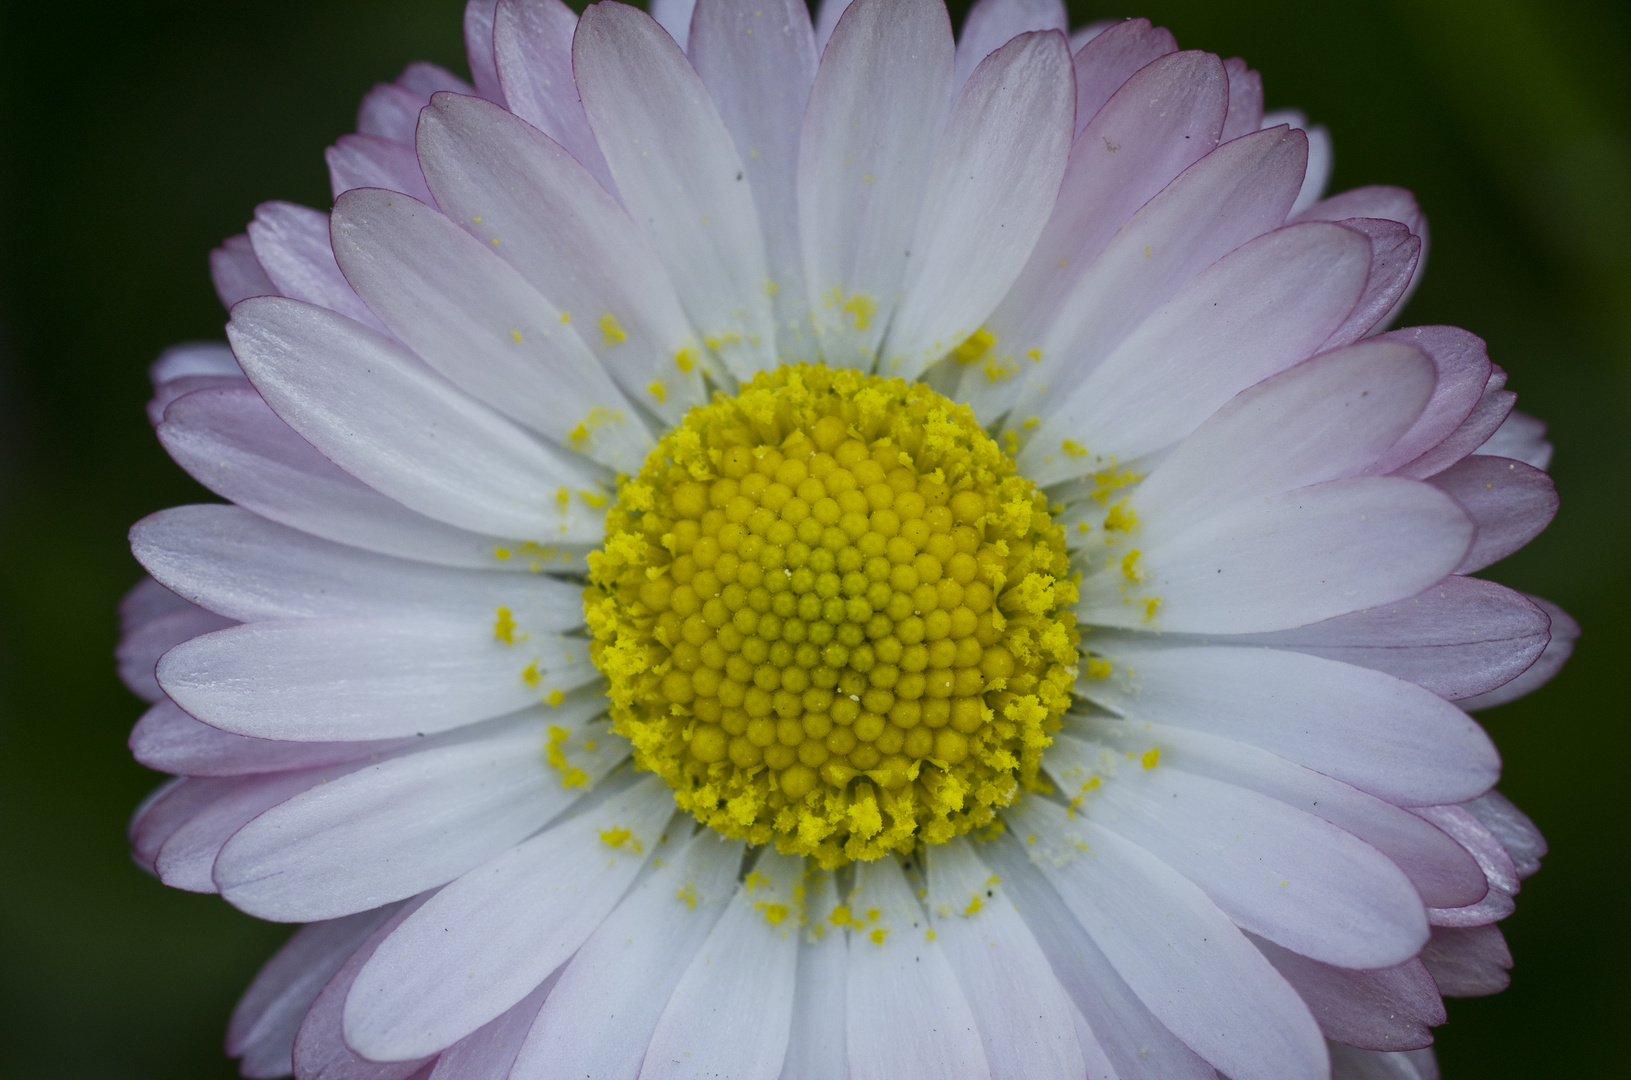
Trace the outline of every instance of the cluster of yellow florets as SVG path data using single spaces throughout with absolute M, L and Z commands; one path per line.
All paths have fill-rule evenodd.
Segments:
M 985 824 L 1035 778 L 1074 681 L 1078 642 L 1063 531 L 1051 522 L 1044 499 L 962 407 L 923 386 L 812 365 L 761 374 L 738 394 L 694 410 L 654 450 L 640 474 L 621 489 L 603 550 L 590 556 L 591 585 L 585 595 L 594 659 L 609 680 L 615 729 L 632 740 L 637 764 L 661 774 L 675 789 L 678 805 L 723 834 L 818 858 L 827 868 L 943 840 Z

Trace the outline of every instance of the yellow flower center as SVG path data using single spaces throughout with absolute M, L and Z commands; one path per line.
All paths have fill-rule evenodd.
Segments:
M 971 411 L 921 385 L 802 364 L 759 375 L 736 395 L 693 410 L 659 444 L 608 516 L 606 547 L 592 556 L 585 600 L 594 660 L 609 680 L 614 727 L 633 742 L 636 764 L 664 776 L 679 806 L 724 835 L 816 858 L 828 868 L 938 842 L 988 823 L 1026 787 L 1036 787 L 1040 756 L 1068 703 L 1078 654 L 1063 530 L 1050 520 L 1044 498 L 976 422 Z

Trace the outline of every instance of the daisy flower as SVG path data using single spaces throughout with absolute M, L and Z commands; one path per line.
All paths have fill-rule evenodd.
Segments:
M 1530 822 L 1494 790 L 1500 761 L 1469 710 L 1524 694 L 1559 669 L 1577 630 L 1558 609 L 1470 575 L 1532 539 L 1556 509 L 1542 424 L 1519 414 L 1479 339 L 1450 326 L 1387 330 L 1421 272 L 1426 225 L 1408 193 L 1378 186 L 1323 198 L 1330 139 L 1297 113 L 1264 114 L 1260 76 L 1138 19 L 1068 32 L 1059 0 L 980 0 L 957 38 L 939 0 L 828 0 L 812 22 L 802 0 L 595 3 L 579 18 L 557 0 L 471 0 L 464 25 L 474 85 L 422 63 L 365 97 L 356 131 L 330 149 L 333 213 L 270 202 L 211 259 L 231 345 L 181 345 L 156 363 L 152 420 L 174 460 L 230 503 L 171 508 L 135 525 L 132 548 L 150 577 L 127 598 L 120 670 L 153 704 L 130 739 L 140 762 L 176 775 L 136 812 L 133 850 L 164 882 L 300 928 L 248 989 L 227 1036 L 246 1076 L 350 1078 L 1228 1078 L 1429 1077 L 1442 996 L 1497 991 L 1510 964 L 1498 925 L 1545 848 Z

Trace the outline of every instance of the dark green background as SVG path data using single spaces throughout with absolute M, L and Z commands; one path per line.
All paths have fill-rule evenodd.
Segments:
M 456 0 L 119 0 L 4 1 L 0 33 L 0 709 L 0 1072 L 22 1078 L 229 1077 L 219 1040 L 237 993 L 288 930 L 252 921 L 216 899 L 168 890 L 131 867 L 122 832 L 130 808 L 159 779 L 130 761 L 123 740 L 142 708 L 113 677 L 114 603 L 139 574 L 124 545 L 127 525 L 146 513 L 202 495 L 160 452 L 143 415 L 147 363 L 174 340 L 220 337 L 224 317 L 207 282 L 206 253 L 270 198 L 329 204 L 322 149 L 350 127 L 359 95 L 415 58 L 463 69 Z M 1174 29 L 1182 45 L 1247 57 L 1264 74 L 1270 107 L 1299 105 L 1335 133 L 1337 189 L 1384 181 L 1413 188 L 1432 221 L 1431 269 L 1406 321 L 1458 323 L 1486 337 L 1526 408 L 1551 422 L 1563 511 L 1547 534 L 1491 574 L 1566 605 L 1587 628 L 1575 661 L 1551 687 L 1485 716 L 1507 760 L 1504 788 L 1547 832 L 1553 852 L 1506 925 L 1517 963 L 1513 988 L 1497 998 L 1453 1003 L 1439 1043 L 1447 1078 L 1607 1077 L 1626 1074 L 1628 879 L 1623 830 L 1626 791 L 1628 424 L 1631 381 L 1631 6 L 1585 0 L 1420 0 L 1337 5 L 1275 0 L 1159 0 L 1136 10 L 1077 8 L 1077 19 L 1142 13 Z

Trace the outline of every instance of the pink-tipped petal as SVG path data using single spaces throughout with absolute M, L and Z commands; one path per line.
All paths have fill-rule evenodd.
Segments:
M 1177 51 L 1176 40 L 1167 29 L 1152 26 L 1148 19 L 1134 18 L 1103 27 L 1084 42 L 1080 42 L 1073 36 L 1071 43 L 1076 86 L 1075 130 L 1080 133 L 1112 97 L 1140 70 L 1161 57 Z M 1227 79 L 1223 78 L 1225 110 L 1227 105 Z M 1218 120 L 1220 132 L 1223 117 L 1221 109 Z
M 1221 139 L 1225 142 L 1261 129 L 1263 125 L 1263 87 L 1260 73 L 1249 68 L 1245 60 L 1237 57 L 1225 60 L 1224 64 L 1229 77 L 1229 108 Z
M 375 135 L 343 135 L 324 154 L 329 169 L 332 192 L 335 198 L 352 189 L 372 187 L 401 192 L 425 202 L 433 202 L 411 145 L 395 142 Z
M 1393 967 L 1359 970 L 1325 964 L 1261 939 L 1255 943 L 1308 1004 L 1326 1038 L 1369 1050 L 1394 1052 L 1417 1049 L 1432 1044 L 1430 1028 L 1444 1023 L 1447 1017 L 1435 982 L 1419 960 L 1412 959 Z
M 808 10 L 803 0 L 774 0 L 770 4 L 737 0 L 700 0 L 694 18 L 694 32 L 688 44 L 689 55 L 735 144 L 754 201 L 765 242 L 767 266 L 774 289 L 777 356 L 784 362 L 810 361 L 817 358 L 799 243 L 796 193 L 799 135 L 818 61 Z
M 506 103 L 495 57 L 494 38 L 496 9 L 499 0 L 467 0 L 464 13 L 463 32 L 466 58 L 471 71 L 475 93 L 502 106 Z
M 1559 501 L 1555 486 L 1546 473 L 1511 459 L 1473 454 L 1429 479 L 1431 484 L 1456 499 L 1478 527 L 1474 545 L 1455 573 L 1469 575 L 1519 550 L 1546 528 L 1557 512 Z
M 954 88 L 960 89 L 984 59 L 1022 33 L 1053 30 L 1063 33 L 1068 30 L 1068 17 L 1063 0 L 977 0 L 968 11 L 958 34 L 954 73 Z
M 500 0 L 496 14 L 494 45 L 498 72 L 508 110 L 565 148 L 607 192 L 615 189 L 603 156 L 588 125 L 572 69 L 571 48 L 579 17 L 561 0 Z
M 276 295 L 277 290 L 255 257 L 251 243 L 246 234 L 226 238 L 221 247 L 210 252 L 209 264 L 212 282 L 222 305 L 228 309 L 240 301 L 251 296 Z

